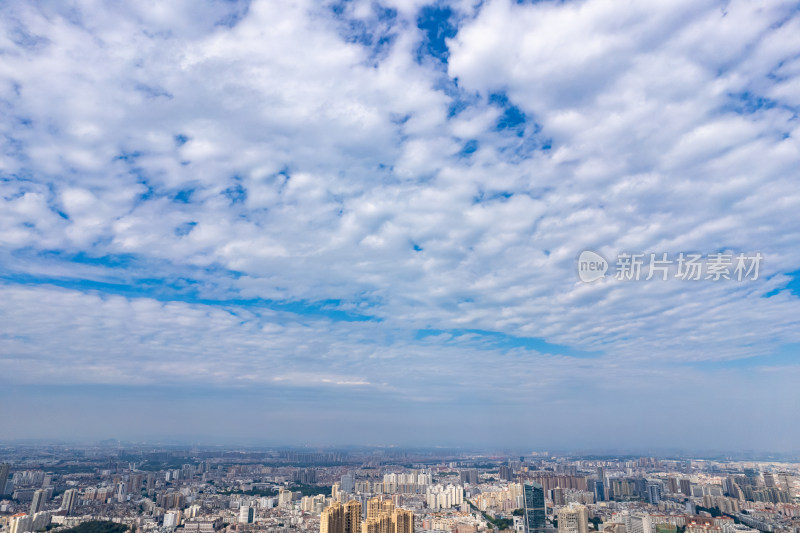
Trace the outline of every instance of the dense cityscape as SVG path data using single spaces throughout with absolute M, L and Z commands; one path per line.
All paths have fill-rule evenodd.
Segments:
M 129 531 L 139 533 L 540 533 L 719 533 L 800 532 L 800 463 L 793 461 L 556 455 L 545 452 L 529 452 L 523 455 L 475 453 L 447 450 L 402 450 L 393 448 L 305 449 L 260 449 L 155 447 L 107 443 L 90 446 L 34 445 L 0 447 L 0 533 L 28 533 L 50 531 Z

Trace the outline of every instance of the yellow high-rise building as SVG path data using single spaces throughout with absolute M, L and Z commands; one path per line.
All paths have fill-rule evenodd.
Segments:
M 405 509 L 394 509 L 390 515 L 388 512 L 381 512 L 377 517 L 369 518 L 362 524 L 362 529 L 361 533 L 414 533 L 414 527 L 413 512 Z M 390 504 L 392 502 L 383 502 Z
M 378 519 L 379 525 L 378 529 L 378 533 L 394 533 L 394 524 L 393 517 L 387 513 L 382 513 Z
M 331 505 L 322 512 L 320 519 L 320 533 L 344 533 L 345 515 L 344 508 L 341 503 L 337 501 L 333 501 Z
M 563 507 L 557 512 L 558 520 L 558 533 L 588 533 L 588 509 L 583 505 L 579 505 L 571 503 L 568 507 Z
M 361 533 L 379 533 L 378 528 L 378 521 L 375 517 L 371 519 L 368 519 L 362 523 L 362 528 Z
M 336 500 L 322 512 L 320 519 L 320 533 L 414 533 L 414 525 L 413 512 L 409 510 L 396 508 L 394 502 L 375 497 L 367 501 L 367 520 L 361 523 L 362 507 L 360 502 L 352 500 L 343 505 Z
M 394 503 L 390 500 L 384 500 L 379 497 L 374 497 L 367 501 L 367 520 L 376 519 L 383 513 L 385 513 L 391 516 L 395 509 Z
M 362 507 L 360 502 L 355 500 L 351 500 L 344 505 L 344 529 L 343 533 L 360 533 L 361 527 Z
M 396 509 L 393 514 L 394 529 L 393 533 L 414 533 L 414 517 L 412 511 L 404 509 Z

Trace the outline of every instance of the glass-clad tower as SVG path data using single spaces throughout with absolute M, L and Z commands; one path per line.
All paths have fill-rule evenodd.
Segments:
M 526 482 L 523 487 L 525 518 L 525 533 L 545 533 L 546 525 L 546 514 L 544 494 L 544 490 L 542 485 L 534 482 Z

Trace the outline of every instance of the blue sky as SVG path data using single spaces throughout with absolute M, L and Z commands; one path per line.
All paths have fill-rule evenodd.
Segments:
M 0 12 L 0 363 L 3 438 L 172 439 L 214 442 L 453 445 L 564 449 L 746 449 L 798 452 L 800 389 L 800 217 L 800 3 L 686 0 L 614 2 L 413 1 L 101 3 L 90 1 L 3 4 Z M 576 258 L 586 249 L 612 259 L 622 252 L 763 254 L 758 280 L 618 281 L 612 275 L 588 285 L 578 280 Z M 705 431 L 687 431 L 687 421 L 701 423 Z

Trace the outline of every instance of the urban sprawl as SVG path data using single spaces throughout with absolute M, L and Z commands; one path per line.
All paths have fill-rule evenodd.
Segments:
M 94 446 L 0 446 L 0 533 L 129 531 L 133 533 L 501 533 L 738 533 L 780 532 L 800 533 L 800 493 L 797 481 L 800 464 L 792 462 L 606 457 L 557 456 L 543 452 L 512 456 L 440 451 L 404 451 L 390 448 L 325 451 L 155 447 L 106 444 Z

